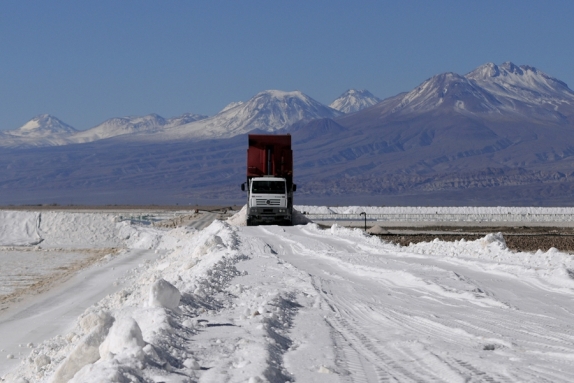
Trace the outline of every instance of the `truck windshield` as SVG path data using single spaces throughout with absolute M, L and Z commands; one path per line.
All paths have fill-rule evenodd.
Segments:
M 285 181 L 253 181 L 252 186 L 252 193 L 257 194 L 285 194 L 286 189 L 285 188 Z

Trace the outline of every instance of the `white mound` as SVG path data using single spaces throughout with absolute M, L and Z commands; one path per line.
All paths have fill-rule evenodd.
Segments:
M 180 291 L 174 286 L 170 283 L 163 279 L 158 279 L 152 286 L 150 290 L 149 303 L 150 307 L 162 307 L 174 310 L 179 305 L 181 296 Z
M 375 225 L 366 231 L 371 234 L 388 234 L 389 232 L 385 229 L 379 226 L 379 225 Z
M 246 226 L 247 205 L 244 205 L 241 210 L 228 219 L 227 220 L 228 223 L 234 226 Z

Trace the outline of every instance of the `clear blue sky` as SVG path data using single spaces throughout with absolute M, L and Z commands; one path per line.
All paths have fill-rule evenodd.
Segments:
M 367 89 L 382 99 L 410 90 L 432 75 L 449 71 L 464 74 L 487 62 L 525 64 L 532 65 L 574 87 L 574 1 L 483 0 L 479 1 L 336 1 L 306 0 L 272 1 L 268 0 L 192 1 L 117 1 L 45 1 L 5 0 L 0 3 L 0 129 L 16 129 L 38 114 L 49 113 L 78 129 L 90 128 L 112 117 L 157 113 L 167 118 L 187 112 L 212 115 L 232 101 L 246 100 L 265 89 L 299 90 L 326 105 L 349 88 Z

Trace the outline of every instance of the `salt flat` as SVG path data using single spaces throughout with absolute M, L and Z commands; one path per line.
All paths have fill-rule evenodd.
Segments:
M 314 381 L 318 382 L 433 381 L 457 382 L 482 381 L 567 382 L 574 380 L 574 332 L 571 324 L 574 317 L 574 261 L 572 255 L 555 251 L 524 253 L 508 251 L 503 236 L 493 233 L 474 241 L 445 242 L 437 240 L 402 247 L 370 236 L 357 229 L 348 229 L 335 225 L 325 230 L 314 224 L 285 227 L 271 226 L 245 227 L 240 214 L 227 222 L 217 220 L 201 231 L 189 226 L 167 230 L 116 222 L 107 226 L 113 235 L 101 236 L 102 230 L 93 231 L 101 238 L 118 242 L 119 254 L 84 270 L 99 275 L 87 278 L 92 288 L 78 280 L 73 290 L 61 289 L 58 298 L 70 303 L 69 314 L 49 337 L 36 342 L 32 336 L 55 324 L 43 294 L 39 298 L 37 315 L 19 323 L 20 317 L 13 318 L 11 332 L 25 332 L 30 335 L 15 354 L 0 353 L 0 371 L 6 381 L 53 382 L 143 381 L 148 382 L 257 382 Z M 127 267 L 121 273 L 113 262 L 124 257 Z M 7 334 L 6 322 L 0 322 L 0 334 Z M 97 286 L 103 294 L 95 298 L 92 289 Z M 91 302 L 78 309 L 77 302 Z

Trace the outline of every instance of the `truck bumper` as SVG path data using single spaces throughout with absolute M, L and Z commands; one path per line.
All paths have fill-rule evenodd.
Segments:
M 255 207 L 248 209 L 247 220 L 248 225 L 267 224 L 286 224 L 290 225 L 292 222 L 292 215 L 290 210 L 286 208 L 276 207 Z

